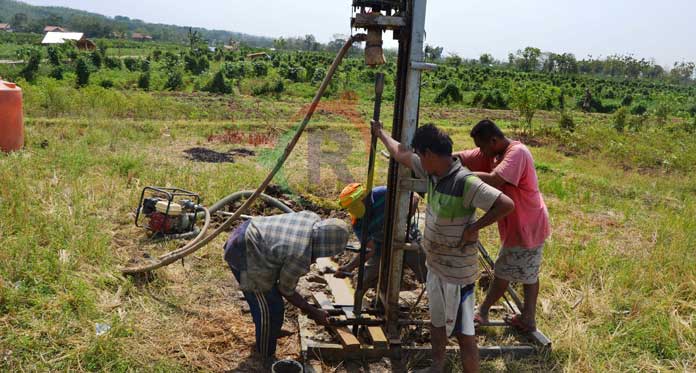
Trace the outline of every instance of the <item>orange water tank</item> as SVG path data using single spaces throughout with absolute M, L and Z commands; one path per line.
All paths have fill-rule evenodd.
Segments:
M 16 84 L 0 80 L 0 151 L 9 152 L 21 149 L 24 143 L 23 111 L 22 106 L 22 91 Z

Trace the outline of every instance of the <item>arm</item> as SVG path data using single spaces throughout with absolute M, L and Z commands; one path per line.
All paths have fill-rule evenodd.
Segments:
M 495 188 L 500 190 L 506 181 L 495 172 L 488 173 L 484 172 L 473 172 L 478 177 L 485 183 Z
M 352 272 L 359 264 L 360 260 L 358 255 L 353 258 L 348 264 L 339 267 L 334 275 L 334 277 L 340 278 L 345 277 L 346 273 Z M 370 240 L 365 247 L 369 250 L 366 252 L 365 261 L 369 260 L 373 255 L 374 257 L 375 249 L 374 251 L 375 244 L 374 240 Z
M 309 304 L 296 290 L 292 295 L 287 295 L 283 294 L 283 296 L 288 302 L 292 304 L 306 314 L 315 321 L 321 325 L 328 326 L 328 312 L 327 312 Z
M 371 124 L 373 134 L 378 137 L 385 146 L 392 157 L 399 163 L 411 169 L 412 169 L 412 151 L 404 146 L 394 139 L 384 130 L 381 122 L 377 121 L 372 121 Z
M 514 210 L 514 202 L 504 194 L 500 194 L 490 209 L 480 218 L 475 222 L 467 227 L 464 231 L 463 240 L 466 243 L 476 242 L 478 239 L 478 231 L 483 228 L 503 218 Z

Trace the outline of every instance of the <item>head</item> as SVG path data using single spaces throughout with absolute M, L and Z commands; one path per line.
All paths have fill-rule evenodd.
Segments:
M 488 119 L 484 119 L 475 125 L 471 130 L 470 135 L 473 139 L 476 146 L 480 148 L 481 152 L 488 157 L 494 157 L 504 153 L 507 147 L 509 142 L 498 126 L 492 121 Z
M 361 183 L 351 183 L 344 188 L 340 194 L 339 199 L 339 203 L 341 207 L 347 209 L 353 221 L 354 222 L 364 216 L 366 208 L 365 207 L 364 200 L 367 194 L 367 191 Z
M 347 244 L 349 237 L 349 231 L 346 223 L 339 219 L 332 218 L 320 221 L 313 225 L 311 242 L 312 262 L 315 262 L 317 258 L 334 256 L 343 252 Z
M 452 141 L 449 135 L 432 124 L 427 124 L 417 129 L 412 142 L 412 147 L 420 158 L 423 168 L 428 174 L 439 176 L 448 170 L 452 161 Z

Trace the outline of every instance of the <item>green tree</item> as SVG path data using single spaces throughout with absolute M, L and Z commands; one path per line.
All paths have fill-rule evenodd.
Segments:
M 536 111 L 542 108 L 546 103 L 549 95 L 545 89 L 536 84 L 531 83 L 513 84 L 511 91 L 510 103 L 512 108 L 518 111 L 519 115 L 525 126 L 524 132 L 527 134 L 531 134 L 533 129 L 532 126 L 532 121 Z
M 77 87 L 83 87 L 89 84 L 90 73 L 89 64 L 84 56 L 80 56 L 77 60 L 76 65 L 76 83 Z

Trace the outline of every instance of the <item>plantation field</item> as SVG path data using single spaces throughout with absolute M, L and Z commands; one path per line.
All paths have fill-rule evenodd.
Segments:
M 0 56 L 20 56 L 27 64 L 0 66 L 0 77 L 18 82 L 25 92 L 26 148 L 0 159 L 0 371 L 255 371 L 248 357 L 255 337 L 250 317 L 242 312 L 235 282 L 221 256 L 222 236 L 182 262 L 161 269 L 149 283 L 122 277 L 119 268 L 146 252 L 155 255 L 174 248 L 176 243 L 148 244 L 132 220 L 141 190 L 146 185 L 175 186 L 201 193 L 207 206 L 233 191 L 256 188 L 276 161 L 331 61 L 329 53 L 270 51 L 268 58 L 252 60 L 245 55 L 259 50 L 243 47 L 240 51 L 210 52 L 194 40 L 188 45 L 101 40 L 98 52 L 78 52 L 70 48 L 35 49 L 31 35 L 18 35 L 0 45 Z M 521 360 L 506 358 L 482 362 L 483 371 L 625 372 L 630 371 L 696 371 L 696 219 L 696 146 L 691 140 L 696 129 L 695 85 L 662 79 L 606 77 L 585 73 L 528 72 L 449 59 L 440 60 L 441 68 L 424 76 L 420 123 L 436 123 L 452 135 L 457 150 L 474 146 L 467 132 L 482 118 L 494 119 L 510 136 L 528 143 L 535 158 L 539 181 L 551 215 L 553 234 L 544 251 L 539 308 L 539 328 L 553 340 L 553 352 Z M 335 198 L 346 183 L 364 180 L 374 73 L 355 55 L 345 61 L 292 156 L 274 183 L 274 190 L 294 195 L 297 203 L 329 213 L 337 208 Z M 291 334 L 280 341 L 279 356 L 298 357 L 297 328 L 292 311 L 284 326 Z M 387 74 L 382 120 L 391 125 L 394 60 L 379 69 Z M 484 245 L 496 254 L 497 230 L 489 227 L 483 236 Z M 387 162 L 378 156 L 377 182 L 386 183 Z M 233 162 L 211 163 L 195 159 L 200 153 Z

